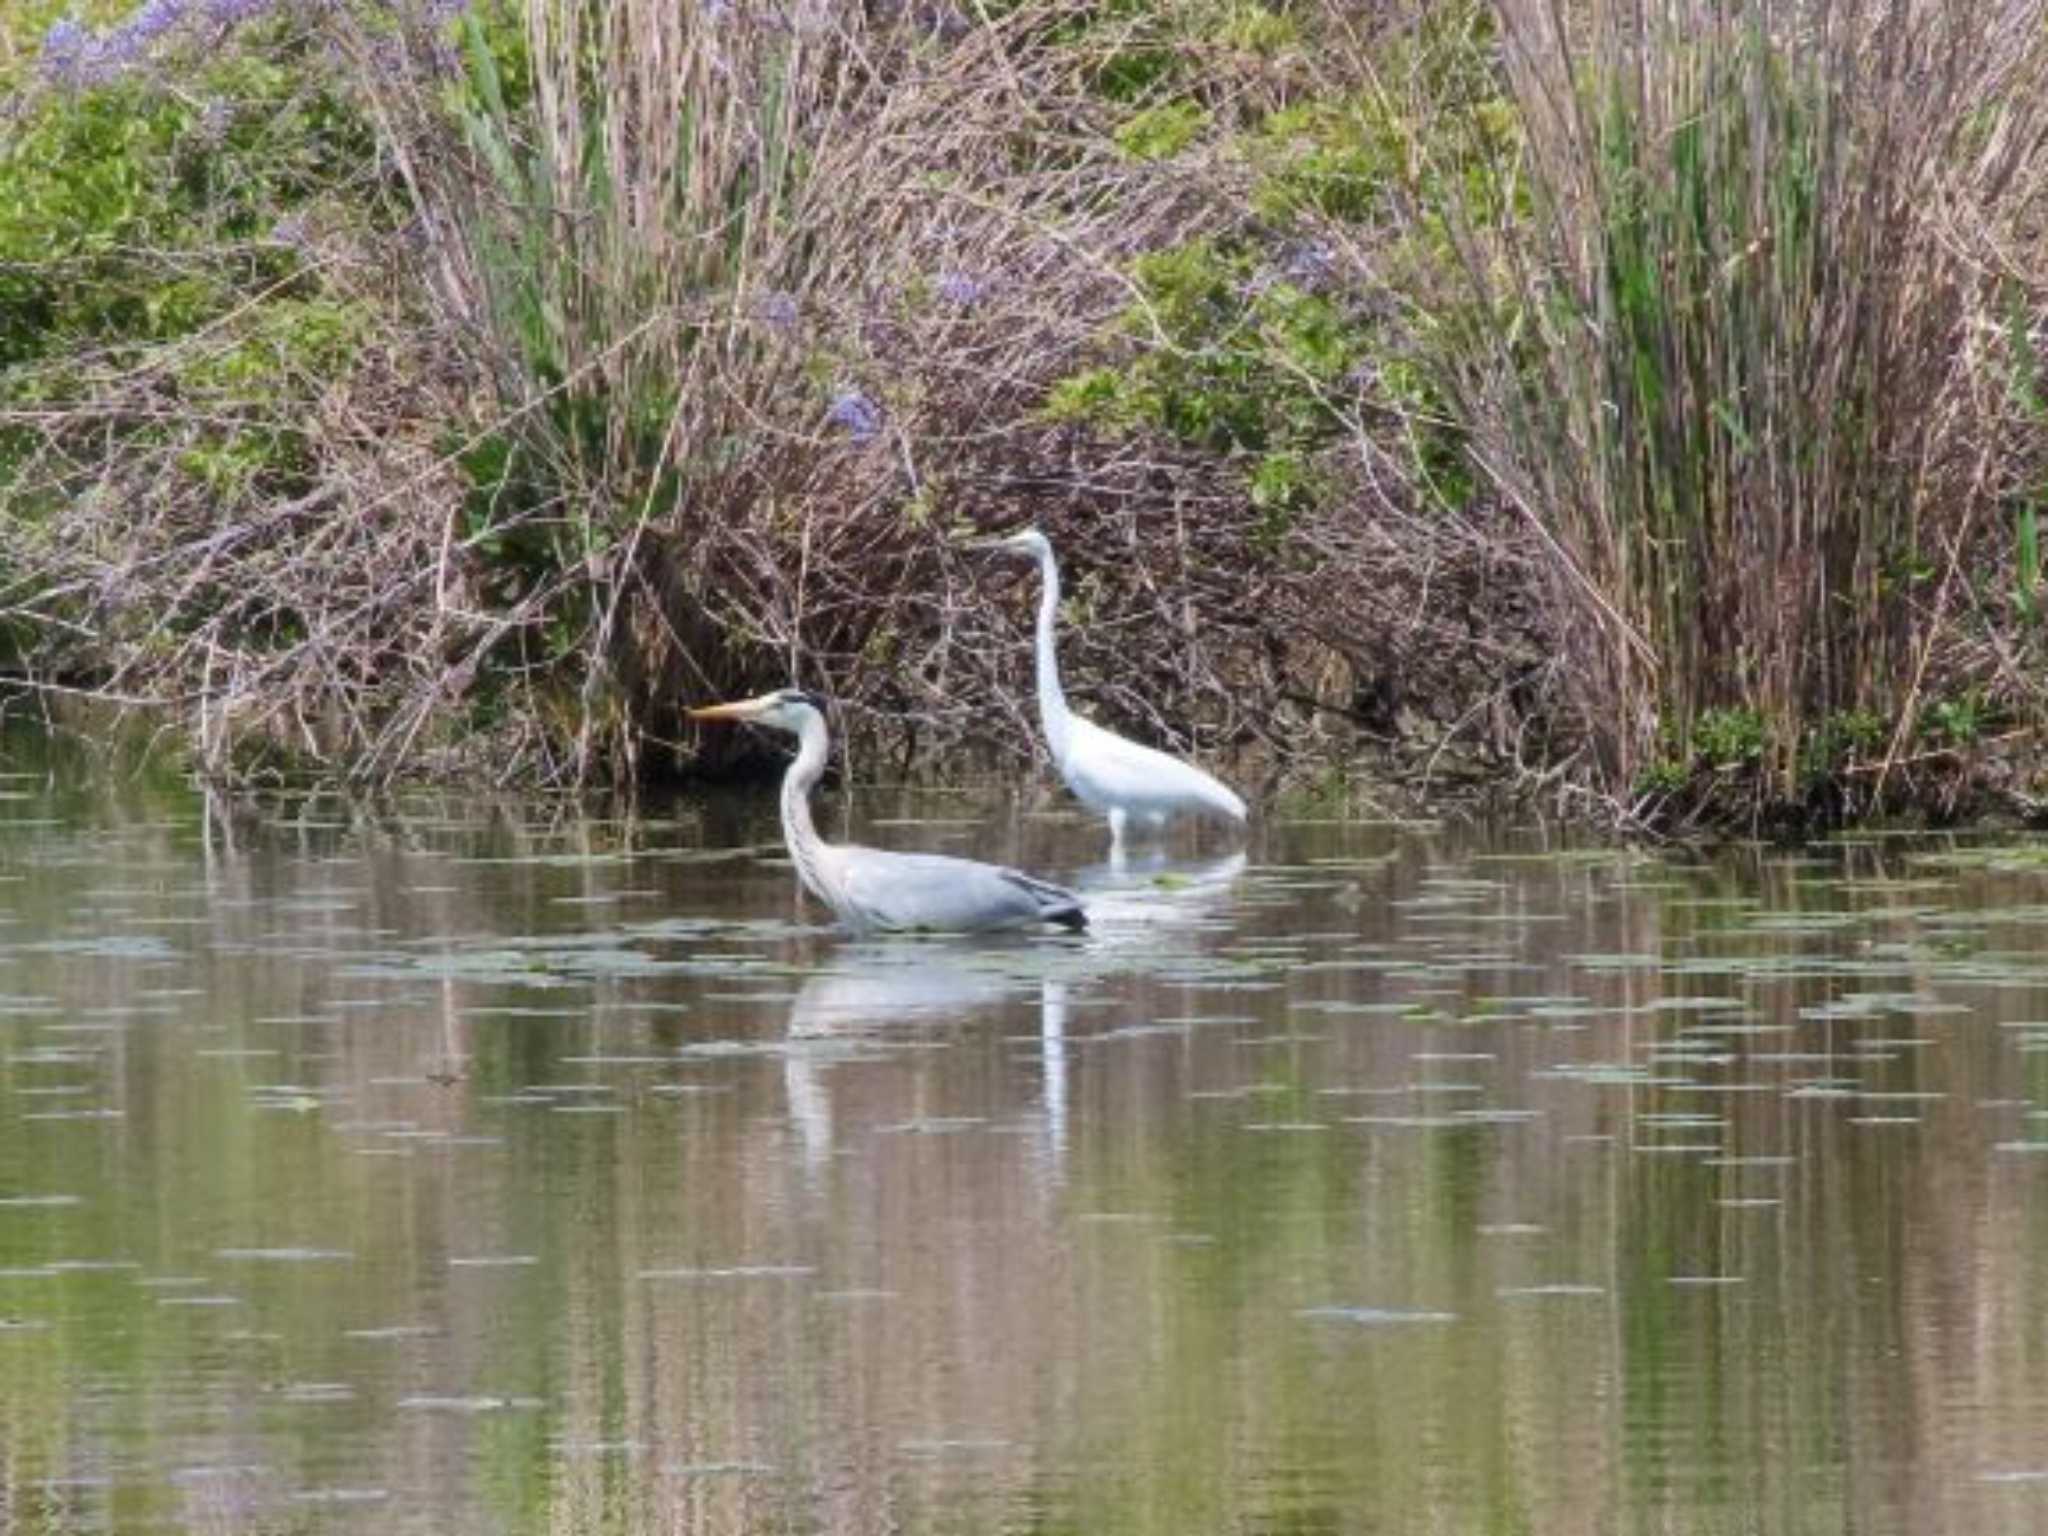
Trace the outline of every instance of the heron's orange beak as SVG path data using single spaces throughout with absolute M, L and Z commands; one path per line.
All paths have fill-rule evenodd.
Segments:
M 712 705 L 689 709 L 687 713 L 690 719 L 702 722 L 750 720 L 765 709 L 771 700 L 765 696 L 742 701 Z

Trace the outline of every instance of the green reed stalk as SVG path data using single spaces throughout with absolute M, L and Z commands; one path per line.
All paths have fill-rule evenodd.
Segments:
M 787 255 L 779 243 L 801 191 L 795 145 L 803 134 L 831 131 L 832 50 L 793 31 L 714 20 L 707 11 L 643 1 L 537 0 L 525 8 L 522 60 L 530 76 L 529 98 L 515 111 L 507 106 L 498 67 L 479 22 L 469 22 L 470 94 L 463 107 L 469 138 L 492 183 L 457 208 L 480 261 L 484 311 L 538 391 L 559 391 L 561 403 L 543 414 L 566 477 L 630 511 L 670 467 L 681 388 L 707 365 L 703 350 L 750 281 L 775 278 Z
M 1660 753 L 1690 757 L 1694 724 L 1710 709 L 1759 715 L 1775 791 L 1794 794 L 1802 738 L 1836 713 L 1900 709 L 1929 616 L 1920 579 L 1974 513 L 1949 434 L 1972 398 L 1963 338 L 1987 300 L 1981 268 L 1956 248 L 1954 210 L 1979 192 L 2015 133 L 2038 132 L 2041 107 L 2005 88 L 2038 65 L 2039 39 L 2013 20 L 2040 7 L 1987 0 L 1954 8 L 1828 0 L 1792 4 L 1630 0 L 1578 9 L 1548 0 L 1500 0 L 1509 87 L 1525 125 L 1526 223 L 1456 222 L 1463 273 L 1492 329 L 1467 335 L 1455 382 L 1485 468 L 1551 539 L 1565 574 L 1559 588 L 1586 617 L 1580 706 L 1608 782 L 1623 788 Z
M 2048 396 L 2043 393 L 2040 365 L 2025 304 L 2015 286 L 2008 285 L 2004 295 L 2004 324 L 2006 348 L 2012 360 L 2009 391 L 2028 424 L 2037 432 L 2048 424 Z M 2042 571 L 2038 517 L 2044 491 L 2037 483 L 2022 487 L 2014 517 L 2015 566 L 2012 597 L 2015 610 L 2029 629 L 2038 629 L 2042 615 L 2041 589 Z
M 811 254 L 838 217 L 811 173 L 822 147 L 845 141 L 855 54 L 844 31 L 780 24 L 776 17 L 658 0 L 526 0 L 466 17 L 462 75 L 448 97 L 460 142 L 433 152 L 435 125 L 448 119 L 421 102 L 391 101 L 392 142 L 415 147 L 414 190 L 425 222 L 447 236 L 442 296 L 476 334 L 497 381 L 503 421 L 464 455 L 472 484 L 464 541 L 494 561 L 497 592 L 519 615 L 506 631 L 521 671 L 558 665 L 579 680 L 578 776 L 601 754 L 628 772 L 635 735 L 624 715 L 652 697 L 644 674 L 656 656 L 674 656 L 678 624 L 698 623 L 692 653 L 710 650 L 688 547 L 716 507 L 745 504 L 764 482 L 760 461 L 815 424 L 818 405 L 799 356 L 757 312 L 765 295 L 795 311 L 817 269 Z

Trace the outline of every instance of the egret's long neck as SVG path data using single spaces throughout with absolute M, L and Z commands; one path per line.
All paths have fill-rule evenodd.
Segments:
M 1049 547 L 1039 555 L 1042 587 L 1036 630 L 1036 680 L 1041 722 L 1052 755 L 1056 762 L 1064 762 L 1067 753 L 1070 715 L 1059 677 L 1054 636 L 1054 627 L 1061 596 L 1057 563 Z
M 823 842 L 816 832 L 809 805 L 809 793 L 823 772 L 829 751 L 829 735 L 823 720 L 807 713 L 799 728 L 799 751 L 785 774 L 781 791 L 780 811 L 786 845 L 804 885 L 829 905 L 835 905 L 830 890 Z

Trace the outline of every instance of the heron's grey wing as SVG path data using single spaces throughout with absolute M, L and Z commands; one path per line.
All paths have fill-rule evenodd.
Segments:
M 1084 921 L 1078 901 L 1070 892 L 1004 867 L 944 855 L 901 853 L 863 848 L 842 848 L 841 886 L 866 920 L 875 927 L 948 931 L 1002 928 L 1052 921 L 1077 926 Z

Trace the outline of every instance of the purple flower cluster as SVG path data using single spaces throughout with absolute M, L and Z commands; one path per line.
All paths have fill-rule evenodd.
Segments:
M 937 286 L 938 295 L 946 302 L 957 307 L 971 307 L 985 295 L 986 285 L 979 279 L 964 272 L 950 271 L 940 275 Z
M 186 7 L 185 0 L 148 0 L 130 19 L 121 30 L 137 45 L 147 46 L 177 26 L 184 18 Z
M 836 397 L 827 413 L 827 422 L 845 430 L 855 442 L 869 441 L 880 431 L 881 413 L 875 403 L 858 391 L 846 391 Z
M 252 4 L 247 0 L 146 0 L 126 21 L 97 33 L 70 16 L 58 20 L 45 32 L 40 64 L 45 79 L 76 89 L 113 80 L 144 60 L 162 40 L 188 23 L 201 20 L 238 21 L 269 7 L 275 0 Z
M 796 298 L 786 291 L 774 290 L 761 295 L 756 304 L 756 313 L 759 319 L 778 330 L 788 330 L 794 328 L 800 317 L 800 309 Z
M 41 68 L 48 78 L 66 84 L 79 83 L 90 68 L 97 45 L 95 36 L 74 18 L 64 17 L 53 23 L 45 34 L 41 55 Z
M 181 30 L 210 28 L 212 39 L 280 8 L 291 0 L 145 0 L 125 21 L 101 31 L 93 31 L 71 15 L 54 22 L 45 33 L 40 59 L 41 75 L 52 83 L 74 89 L 109 82 L 148 60 L 160 44 Z M 380 0 L 391 9 L 411 12 L 424 26 L 435 27 L 466 11 L 470 0 Z

